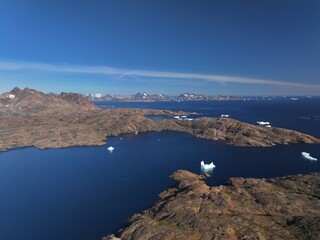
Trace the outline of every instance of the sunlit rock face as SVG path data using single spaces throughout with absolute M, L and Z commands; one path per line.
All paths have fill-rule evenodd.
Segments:
M 104 145 L 107 137 L 117 136 L 121 134 L 131 134 L 152 131 L 175 131 L 188 133 L 200 138 L 225 141 L 227 144 L 244 147 L 270 147 L 279 144 L 302 143 L 320 143 L 320 140 L 309 135 L 290 130 L 279 128 L 256 126 L 228 118 L 214 118 L 204 117 L 193 119 L 187 118 L 188 113 L 180 111 L 137 109 L 111 109 L 105 110 L 101 109 L 78 94 L 71 93 L 51 94 L 45 94 L 32 89 L 22 89 L 15 88 L 11 92 L 0 95 L 0 127 L 1 131 L 0 138 L 0 152 L 17 147 L 34 146 L 41 149 L 48 148 L 57 148 L 75 146 Z M 157 120 L 149 119 L 147 115 L 163 115 L 172 116 L 172 119 Z M 179 119 L 174 119 L 174 116 L 179 116 Z M 16 96 L 11 99 L 8 95 Z
M 152 207 L 132 217 L 127 225 L 115 235 L 123 240 L 140 239 L 161 239 L 165 240 L 174 239 L 188 240 L 239 239 L 320 239 L 320 214 L 319 210 L 320 204 L 320 173 L 289 176 L 271 179 L 233 178 L 228 180 L 226 185 L 210 187 L 205 184 L 205 177 L 181 170 L 170 176 L 178 182 L 177 186 L 169 189 L 160 194 L 160 200 Z
M 59 114 L 62 112 L 71 113 L 75 113 L 79 112 L 88 111 L 98 110 L 99 108 L 95 105 L 81 96 L 80 94 L 72 93 L 62 93 L 58 95 L 54 94 L 46 94 L 36 90 L 27 88 L 23 89 L 15 88 L 7 93 L 0 95 L 0 116 L 13 116 L 22 115 L 26 116 L 35 115 L 52 115 Z M 4 109 L 3 106 L 7 106 Z

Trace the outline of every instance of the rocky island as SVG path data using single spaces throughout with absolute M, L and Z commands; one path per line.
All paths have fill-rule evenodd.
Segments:
M 213 187 L 206 185 L 204 176 L 181 170 L 174 173 L 171 177 L 178 182 L 177 186 L 169 189 L 160 194 L 160 199 L 154 206 L 135 215 L 130 219 L 127 225 L 116 234 L 103 238 L 103 240 L 131 240 L 136 239 L 163 240 L 184 239 L 182 240 L 241 239 L 320 239 L 320 173 L 315 173 L 282 177 L 270 179 L 236 178 L 229 179 L 225 185 Z
M 132 217 L 127 225 L 116 234 L 103 238 L 124 240 L 139 239 L 152 239 L 156 240 L 179 239 L 319 239 L 320 215 L 318 210 L 320 206 L 320 173 L 292 176 L 270 179 L 253 179 L 233 178 L 228 180 L 226 185 L 212 187 L 205 184 L 205 176 L 196 175 L 186 171 L 178 171 L 172 175 L 173 180 L 178 181 L 178 185 L 161 193 L 159 201 L 152 207 Z M 0 152 L 19 147 L 33 146 L 40 149 L 76 146 L 103 145 L 109 137 L 140 132 L 157 131 L 175 131 L 188 133 L 200 138 L 223 141 L 234 146 L 247 147 L 269 147 L 279 144 L 301 143 L 312 144 L 320 143 L 319 139 L 296 131 L 280 128 L 256 126 L 233 119 L 200 117 L 189 121 L 174 118 L 175 115 L 185 115 L 189 113 L 166 110 L 132 109 L 128 108 L 103 110 L 86 99 L 82 95 L 73 93 L 47 94 L 28 88 L 23 89 L 15 88 L 11 91 L 0 95 Z M 148 115 L 161 115 L 172 116 L 168 119 L 154 120 Z
M 157 120 L 149 119 L 147 115 L 165 115 L 188 114 L 184 112 L 176 112 L 168 110 L 126 109 L 101 109 L 78 94 L 71 93 L 47 94 L 27 88 L 23 90 L 16 88 L 11 91 L 0 95 L 0 151 L 5 151 L 12 148 L 32 146 L 42 149 L 75 146 L 103 145 L 108 137 L 139 132 L 158 131 L 176 131 L 188 133 L 201 138 L 224 141 L 228 144 L 245 147 L 251 147 L 255 146 L 268 147 L 278 144 L 303 143 L 320 143 L 320 139 L 296 131 L 273 127 L 269 128 L 248 124 L 234 119 L 224 118 L 212 118 L 204 117 L 195 119 L 191 121 L 183 121 L 175 119 Z

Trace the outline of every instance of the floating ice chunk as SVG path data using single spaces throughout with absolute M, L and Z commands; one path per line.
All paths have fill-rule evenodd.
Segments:
M 110 152 L 112 152 L 114 149 L 114 147 L 111 146 L 106 149 Z
M 186 118 L 188 117 L 184 115 L 182 116 L 180 117 L 182 118 Z
M 299 99 L 297 98 L 291 98 L 291 100 L 296 101 Z
M 256 122 L 260 125 L 270 125 L 270 122 L 258 121 Z
M 180 116 L 174 116 L 175 119 L 180 119 Z
M 120 138 L 120 140 L 123 140 L 123 138 Z
M 311 153 L 303 152 L 301 153 L 304 158 L 312 161 L 317 161 L 317 158 L 312 157 L 310 154 Z
M 221 114 L 221 118 L 228 118 L 230 116 L 227 114 Z
M 216 168 L 215 167 L 215 166 L 212 161 L 210 164 L 205 164 L 204 161 L 201 161 L 201 168 L 205 170 L 210 169 Z

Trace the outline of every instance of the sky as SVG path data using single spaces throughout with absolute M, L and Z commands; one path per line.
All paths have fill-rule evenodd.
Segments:
M 196 0 L 76 0 L 61 1 L 37 0 L 0 0 L 0 92 L 6 92 L 16 86 L 33 88 L 46 92 L 59 92 L 63 91 L 86 93 L 132 94 L 138 92 L 162 93 L 173 95 L 188 92 L 212 95 L 320 95 L 320 1 L 316 0 L 241 0 L 202 1 Z

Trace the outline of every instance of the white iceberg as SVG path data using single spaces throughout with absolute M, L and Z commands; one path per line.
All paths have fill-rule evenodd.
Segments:
M 221 114 L 221 118 L 228 118 L 230 116 L 227 114 Z
M 258 124 L 262 126 L 265 125 L 270 125 L 270 122 L 258 121 L 257 122 Z
M 304 158 L 312 161 L 317 161 L 317 158 L 312 157 L 310 154 L 311 153 L 303 152 L 301 153 Z
M 180 119 L 180 116 L 174 116 L 175 119 Z
M 181 116 L 181 118 L 188 118 L 186 117 L 188 116 L 185 115 Z
M 201 168 L 205 170 L 211 169 L 215 168 L 215 166 L 212 161 L 210 164 L 205 164 L 204 161 L 201 161 Z
M 112 152 L 114 149 L 114 147 L 111 146 L 106 149 L 110 152 Z

